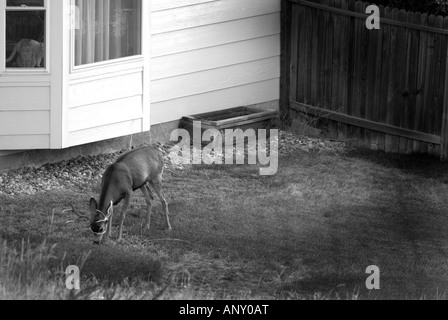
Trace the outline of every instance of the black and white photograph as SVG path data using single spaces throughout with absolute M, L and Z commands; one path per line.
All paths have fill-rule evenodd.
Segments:
M 166 312 L 174 317 L 260 316 L 267 318 L 277 316 L 279 301 L 292 308 L 300 301 L 447 300 L 448 288 L 448 0 L 0 0 L 0 301 L 164 300 L 176 303 Z

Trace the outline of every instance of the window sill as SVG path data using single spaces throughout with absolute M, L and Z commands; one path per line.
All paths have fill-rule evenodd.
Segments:
M 49 70 L 43 69 L 31 69 L 25 68 L 17 69 L 10 69 L 8 68 L 0 73 L 0 77 L 5 77 L 12 76 L 16 77 L 17 76 L 37 76 L 50 75 L 50 74 Z

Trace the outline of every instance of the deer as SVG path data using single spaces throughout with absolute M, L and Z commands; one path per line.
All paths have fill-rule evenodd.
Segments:
M 81 214 L 77 212 L 72 205 L 70 210 L 74 213 L 81 219 L 85 219 L 90 221 L 90 227 L 94 235 L 94 244 L 100 244 L 105 234 L 110 238 L 112 234 L 112 223 L 114 212 L 113 207 L 124 201 L 122 207 L 121 220 L 119 225 L 118 242 L 122 241 L 123 235 L 123 226 L 130 201 L 132 192 L 140 189 L 145 197 L 147 206 L 145 227 L 149 232 L 150 226 L 152 203 L 154 196 L 150 188 L 151 185 L 161 201 L 168 231 L 172 230 L 169 219 L 168 203 L 165 198 L 162 188 L 162 177 L 164 169 L 163 155 L 159 149 L 150 146 L 146 146 L 131 151 L 119 157 L 114 163 L 107 167 L 103 175 L 101 186 L 101 191 L 98 202 L 92 197 L 90 201 L 90 216 Z

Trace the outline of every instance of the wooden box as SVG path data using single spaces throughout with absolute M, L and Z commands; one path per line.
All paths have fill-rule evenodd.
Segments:
M 240 129 L 244 131 L 248 129 L 254 129 L 258 137 L 258 129 L 268 129 L 267 135 L 269 138 L 269 129 L 273 128 L 275 121 L 278 117 L 278 111 L 270 110 L 262 110 L 246 107 L 238 107 L 231 109 L 207 113 L 196 115 L 183 117 L 180 124 L 180 128 L 186 129 L 190 134 L 193 141 L 193 125 L 196 121 L 201 122 L 201 135 L 208 129 L 216 129 L 220 131 L 225 138 L 225 129 Z M 203 142 L 203 145 L 207 145 L 210 142 Z

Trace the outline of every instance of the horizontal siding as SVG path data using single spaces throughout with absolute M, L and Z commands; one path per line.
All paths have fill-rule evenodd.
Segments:
M 182 75 L 212 69 L 244 63 L 267 58 L 280 56 L 280 35 L 269 36 L 218 46 L 159 57 L 152 60 L 152 80 L 154 80 Z
M 143 117 L 142 102 L 142 95 L 96 104 L 89 105 L 84 107 L 74 108 L 70 109 L 68 119 L 69 117 L 69 130 L 70 132 L 83 130 L 131 120 L 140 119 Z
M 13 84 L 15 85 L 0 86 L 0 111 L 8 111 L 29 110 L 33 111 L 38 110 L 50 110 L 50 86 L 32 86 L 20 84 Z
M 222 1 L 220 0 L 169 0 L 171 1 L 163 0 L 152 0 L 152 10 L 153 12 L 176 8 L 183 7 L 200 4 L 209 2 Z
M 0 111 L 0 136 L 27 135 L 35 135 L 50 134 L 50 111 Z
M 279 79 L 273 79 L 271 80 L 243 85 L 227 89 L 210 92 L 202 94 L 156 103 L 152 105 L 153 112 L 151 118 L 151 124 L 154 125 L 177 120 L 186 115 L 196 114 L 225 109 L 231 106 L 246 106 L 279 99 L 279 92 L 280 86 Z
M 280 14 L 281 0 L 231 0 L 209 1 L 191 0 L 183 1 L 171 0 L 165 1 L 157 0 L 153 2 L 151 50 L 152 54 L 151 69 L 151 125 L 178 120 L 183 116 L 247 105 L 279 100 L 280 56 Z
M 24 150 L 31 149 L 50 149 L 50 135 L 13 135 L 9 136 L 5 135 L 0 135 L 0 145 L 2 150 L 15 150 L 20 149 Z
M 280 77 L 279 64 L 280 62 L 279 57 L 272 58 L 254 61 L 243 64 L 184 75 L 172 78 L 168 78 L 152 82 L 152 100 L 154 103 L 178 98 L 193 95 L 219 90 L 276 78 Z
M 141 72 L 137 72 L 118 76 L 110 76 L 103 78 L 91 80 L 85 79 L 84 81 L 70 84 L 69 89 L 69 94 L 70 100 L 69 107 L 71 108 L 100 103 L 107 101 L 111 101 L 143 94 L 143 80 Z
M 25 82 L 23 78 L 8 77 L 9 82 L 5 82 L 6 77 L 0 82 L 0 157 L 11 154 L 10 149 L 14 151 L 32 149 L 48 149 L 50 146 L 51 114 L 51 94 L 50 83 L 47 76 L 41 77 L 37 81 L 36 77 L 27 77 Z
M 110 139 L 134 134 L 140 133 L 143 125 L 142 119 L 138 119 L 131 121 L 127 121 L 119 123 L 111 124 L 99 127 L 69 133 L 68 141 L 71 146 L 83 145 L 89 143 L 93 141 L 98 141 Z
M 152 33 L 155 34 L 165 33 L 188 28 L 192 28 L 207 25 L 228 21 L 242 19 L 250 17 L 272 13 L 276 12 L 280 12 L 280 0 L 223 0 L 221 1 L 214 1 L 191 6 L 175 8 L 170 10 L 157 11 L 152 13 Z
M 271 35 L 280 34 L 280 13 L 273 13 L 260 16 L 251 17 L 246 19 L 234 20 L 195 28 L 185 29 L 167 33 L 152 35 L 151 42 L 152 57 L 155 57 L 200 49 L 253 39 Z

